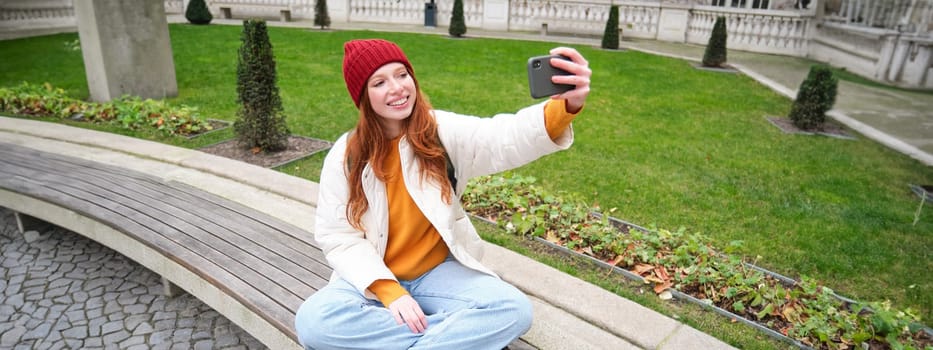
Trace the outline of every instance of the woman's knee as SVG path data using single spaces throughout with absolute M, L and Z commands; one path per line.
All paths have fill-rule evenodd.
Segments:
M 533 319 L 533 308 L 529 298 L 524 293 L 520 293 L 508 302 L 509 312 L 513 315 L 513 319 L 515 323 L 513 328 L 517 329 L 522 335 L 530 329 Z
M 522 292 L 513 286 L 507 284 L 507 287 L 498 289 L 498 296 L 491 306 L 496 310 L 496 319 L 500 324 L 501 329 L 506 330 L 510 333 L 515 333 L 516 337 L 526 332 L 531 326 L 533 318 L 533 309 L 530 299 Z
M 317 340 L 320 340 L 323 334 L 318 333 L 325 318 L 321 311 L 321 308 L 314 306 L 314 301 L 310 298 L 301 305 L 296 313 L 295 324 L 296 333 L 301 344 L 307 349 L 312 349 L 316 347 Z

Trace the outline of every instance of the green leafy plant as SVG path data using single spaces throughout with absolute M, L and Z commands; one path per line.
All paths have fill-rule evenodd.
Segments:
M 287 147 L 289 134 L 276 80 L 276 67 L 271 44 L 268 35 L 265 21 L 252 19 L 243 22 L 242 41 L 237 68 L 237 88 L 239 108 L 234 126 L 239 144 L 245 147 L 270 152 L 280 151 Z
M 639 275 L 660 294 L 672 288 L 756 322 L 818 349 L 845 349 L 854 347 L 908 349 L 931 349 L 933 342 L 912 310 L 894 310 L 888 302 L 853 305 L 835 295 L 832 290 L 807 277 L 791 286 L 757 269 L 750 268 L 738 257 L 727 252 L 742 243 L 736 241 L 725 251 L 717 250 L 705 235 L 687 232 L 684 228 L 674 231 L 655 228 L 644 230 L 617 226 L 609 222 L 607 215 L 593 215 L 599 207 L 590 207 L 580 201 L 550 194 L 534 185 L 535 179 L 509 175 L 484 177 L 472 180 L 463 196 L 464 207 L 475 215 L 495 220 L 509 232 L 538 237 Z
M 81 50 L 80 39 L 76 39 L 71 41 L 66 41 L 64 44 L 66 50 L 73 51 L 79 51 Z
M 208 24 L 212 21 L 213 17 L 208 8 L 204 0 L 190 0 L 186 9 L 185 13 L 185 17 L 190 23 L 198 25 L 204 25 Z
M 167 105 L 164 101 L 148 99 L 144 100 L 136 96 L 124 96 L 119 99 L 100 105 L 102 113 L 112 115 L 114 120 L 125 128 L 132 129 L 152 128 L 162 131 L 187 135 L 203 132 L 211 129 L 209 124 L 195 117 L 197 111 L 194 107 L 183 106 L 175 108 Z
M 25 83 L 13 88 L 0 88 L 0 110 L 20 115 L 41 116 L 51 116 L 61 118 L 68 118 L 87 109 L 88 103 L 68 97 L 63 89 L 53 87 L 49 84 L 37 85 Z
M 154 129 L 166 134 L 191 135 L 211 130 L 212 126 L 199 115 L 196 108 L 185 106 L 172 106 L 162 101 L 141 98 L 133 96 L 125 96 L 112 101 L 101 103 L 87 102 L 69 97 L 63 89 L 53 87 L 49 84 L 37 85 L 24 83 L 14 88 L 0 88 L 0 110 L 19 115 L 55 117 L 61 119 L 74 119 L 97 123 L 117 125 L 125 129 L 135 130 L 144 129 Z
M 799 128 L 806 130 L 818 129 L 822 127 L 826 119 L 825 115 L 834 105 L 837 92 L 838 81 L 834 76 L 831 69 L 825 65 L 812 65 L 807 77 L 801 84 L 791 110 L 789 117 L 794 124 Z
M 605 28 L 602 40 L 601 47 L 607 49 L 619 49 L 619 9 L 618 5 L 611 5 L 609 15 Z
M 314 25 L 318 26 L 322 29 L 330 26 L 331 22 L 328 12 L 327 7 L 327 0 L 315 0 L 315 8 Z
M 466 33 L 467 29 L 466 27 L 463 9 L 463 0 L 455 0 L 451 16 L 449 28 L 449 34 L 454 37 L 462 37 Z
M 727 52 L 726 48 L 727 44 L 727 40 L 726 21 L 725 17 L 719 16 L 716 20 L 710 37 L 707 44 L 702 61 L 702 65 L 706 67 L 721 67 L 727 62 Z

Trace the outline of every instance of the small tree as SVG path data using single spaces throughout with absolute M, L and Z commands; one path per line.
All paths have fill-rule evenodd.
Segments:
M 198 25 L 202 25 L 209 24 L 213 18 L 204 0 L 191 0 L 188 4 L 185 13 L 185 17 L 190 23 Z
M 463 4 L 462 0 L 455 0 L 450 22 L 449 31 L 449 35 L 456 37 L 460 37 L 465 34 L 467 29 L 465 24 L 465 20 L 463 10 Z
M 271 44 L 268 37 L 265 21 L 252 19 L 244 21 L 237 70 L 237 87 L 239 108 L 237 112 L 237 120 L 234 125 L 239 145 L 264 151 L 277 151 L 285 149 L 288 143 L 288 131 L 276 81 L 275 63 Z
M 619 49 L 619 18 L 619 12 L 618 5 L 612 5 L 610 9 L 609 17 L 606 23 L 601 47 L 607 49 Z
M 837 91 L 838 80 L 827 65 L 820 64 L 811 67 L 807 77 L 801 84 L 789 116 L 792 122 L 800 129 L 809 130 L 820 128 L 825 121 L 825 113 L 831 109 L 834 105 Z
M 719 16 L 716 20 L 715 24 L 707 45 L 702 62 L 702 65 L 706 67 L 722 67 L 725 63 L 727 59 L 726 45 L 727 39 L 727 35 L 725 21 L 725 17 Z
M 318 26 L 322 29 L 329 27 L 331 22 L 329 16 L 327 8 L 327 0 L 316 0 L 315 5 L 315 10 L 314 25 Z

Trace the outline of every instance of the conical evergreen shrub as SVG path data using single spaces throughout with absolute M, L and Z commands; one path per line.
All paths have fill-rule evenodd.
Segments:
M 204 0 L 191 0 L 188 4 L 185 13 L 185 17 L 191 24 L 202 25 L 209 24 L 213 18 Z
M 725 17 L 719 16 L 716 20 L 715 24 L 707 45 L 702 62 L 702 65 L 706 67 L 721 67 L 727 62 L 727 34 L 725 21 Z
M 618 28 L 619 24 L 619 10 L 618 5 L 612 5 L 610 9 L 609 17 L 606 24 L 602 41 L 601 47 L 607 49 L 619 49 L 619 32 Z
M 327 0 L 316 0 L 315 5 L 315 10 L 314 25 L 318 26 L 322 29 L 329 27 L 331 23 L 328 12 L 327 7 Z
M 454 37 L 460 37 L 466 33 L 467 29 L 465 23 L 463 8 L 463 0 L 454 0 L 454 6 L 452 12 L 449 29 L 449 34 Z
M 289 135 L 276 81 L 276 73 L 274 57 L 268 35 L 265 21 L 252 19 L 244 21 L 237 67 L 237 87 L 239 108 L 234 126 L 239 144 L 244 147 L 270 152 L 282 150 L 287 147 Z
M 821 128 L 825 121 L 825 113 L 833 107 L 836 98 L 838 81 L 830 69 L 826 64 L 812 65 L 806 79 L 802 82 L 791 110 L 789 117 L 796 127 L 801 129 L 810 130 Z

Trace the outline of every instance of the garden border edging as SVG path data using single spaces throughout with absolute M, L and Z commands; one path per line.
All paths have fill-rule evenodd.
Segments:
M 672 287 L 667 290 L 670 290 L 673 297 L 679 300 L 685 300 L 701 307 L 711 309 L 721 315 L 750 326 L 776 339 L 797 347 L 803 350 L 815 350 L 815 349 L 797 340 L 747 318 L 736 314 L 722 308 L 689 295 Z M 534 241 L 543 244 L 547 247 L 567 255 L 575 257 L 582 257 L 600 266 L 609 268 L 612 272 L 620 274 L 626 278 L 637 282 L 646 283 L 644 278 L 629 271 L 607 263 L 594 257 L 580 253 L 537 236 L 532 236 Z M 777 280 L 786 287 L 791 287 L 799 283 L 794 279 L 743 261 L 744 266 L 761 272 Z M 627 234 L 622 227 L 633 228 L 643 232 L 652 232 L 648 229 L 608 215 L 608 219 L 620 233 Z M 833 291 L 831 296 L 847 304 L 857 304 L 858 301 L 839 295 Z M 484 217 L 470 214 L 473 218 L 498 226 L 497 222 Z M 923 329 L 928 335 L 933 335 L 933 329 L 924 325 Z M 603 214 L 596 212 L 589 213 L 597 218 L 602 218 Z

